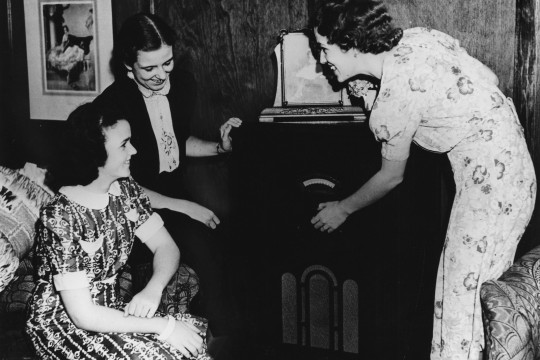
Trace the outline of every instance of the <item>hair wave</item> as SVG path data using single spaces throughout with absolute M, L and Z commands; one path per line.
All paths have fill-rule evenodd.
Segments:
M 323 2 L 316 12 L 309 26 L 321 35 L 327 37 L 329 43 L 334 44 L 345 50 L 356 48 L 362 52 L 376 54 L 391 50 L 401 39 L 403 35 L 403 30 L 394 26 L 386 7 L 381 1 L 375 0 L 332 0 Z

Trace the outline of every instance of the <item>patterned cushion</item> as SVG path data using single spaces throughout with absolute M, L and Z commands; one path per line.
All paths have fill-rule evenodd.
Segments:
M 190 303 L 197 293 L 199 289 L 199 279 L 195 271 L 185 264 L 180 264 L 178 271 L 176 273 L 171 280 L 163 293 L 160 310 L 166 313 L 172 314 L 179 313 L 184 313 L 188 311 Z
M 528 253 L 520 259 L 497 280 L 488 281 L 482 284 L 480 297 L 483 309 L 486 347 L 489 359 L 504 360 L 508 359 L 515 360 L 535 359 L 540 353 L 539 327 L 540 323 L 540 292 L 539 288 L 540 278 L 540 246 Z
M 187 312 L 191 301 L 199 291 L 199 279 L 195 271 L 185 264 L 181 263 L 176 273 L 172 278 L 163 293 L 160 305 L 158 310 L 170 314 Z M 136 265 L 133 270 L 134 280 L 134 291 L 139 292 L 147 284 L 152 274 L 152 263 L 144 263 Z
M 20 263 L 15 273 L 15 279 L 6 287 L 5 291 L 0 292 L 0 314 L 9 313 L 19 313 L 26 314 L 27 305 L 28 305 L 33 291 L 35 287 L 35 284 L 33 274 L 33 269 L 31 257 L 25 257 Z
M 4 290 L 7 285 L 11 282 L 19 265 L 19 259 L 13 247 L 4 234 L 0 231 L 0 293 Z
M 0 167 L 0 231 L 3 235 L 0 239 L 0 293 L 14 277 L 14 273 L 20 260 L 29 252 L 33 245 L 34 239 L 35 224 L 38 216 L 40 207 L 52 197 L 49 189 L 23 174 L 38 174 L 37 171 L 32 172 L 27 165 L 25 169 L 17 170 Z
M 39 214 L 39 208 L 53 196 L 47 189 L 23 174 L 18 170 L 14 170 L 3 167 L 0 167 L 0 229 L 6 236 L 12 245 L 19 259 L 26 255 L 32 247 L 34 240 L 35 223 Z

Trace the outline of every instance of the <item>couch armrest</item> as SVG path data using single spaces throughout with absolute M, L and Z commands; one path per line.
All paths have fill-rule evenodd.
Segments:
M 540 291 L 538 284 L 540 280 L 540 247 L 536 247 L 517 261 L 497 280 L 488 281 L 482 284 L 480 296 L 482 306 L 486 344 L 486 352 L 489 359 L 505 360 L 536 359 L 540 355 L 538 346 L 540 345 L 539 331 L 540 317 L 539 313 Z

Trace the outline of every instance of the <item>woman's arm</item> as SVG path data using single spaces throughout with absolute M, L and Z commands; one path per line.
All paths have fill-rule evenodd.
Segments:
M 220 143 L 211 141 L 203 140 L 198 138 L 194 136 L 190 136 L 186 141 L 186 155 L 190 157 L 197 157 L 214 156 L 225 152 L 221 147 Z
M 348 197 L 340 201 L 329 202 L 319 204 L 318 210 L 318 214 L 312 218 L 311 222 L 315 228 L 324 231 L 331 232 L 340 226 L 347 218 L 351 214 L 375 202 L 384 196 L 402 182 L 407 160 L 399 161 L 390 161 L 383 158 L 380 170 L 373 176 L 360 188 L 354 193 Z
M 197 203 L 182 199 L 169 197 L 156 192 L 144 187 L 143 188 L 144 192 L 148 195 L 152 207 L 158 209 L 168 209 L 177 212 L 183 213 L 213 229 L 215 229 L 220 222 L 219 218 L 209 209 L 198 204 Z
M 242 120 L 238 118 L 231 118 L 220 127 L 220 134 L 221 142 L 213 142 L 200 139 L 194 136 L 190 136 L 186 141 L 186 155 L 190 157 L 196 157 L 213 156 L 232 151 L 232 139 L 229 132 L 234 128 L 241 126 Z
M 177 246 L 165 227 L 161 227 L 151 238 L 145 241 L 146 244 L 153 254 L 153 273 L 148 283 L 142 291 L 136 294 L 130 302 L 126 305 L 124 314 L 125 316 L 132 315 L 138 317 L 153 317 L 159 305 L 163 291 L 178 268 L 180 260 L 180 252 Z

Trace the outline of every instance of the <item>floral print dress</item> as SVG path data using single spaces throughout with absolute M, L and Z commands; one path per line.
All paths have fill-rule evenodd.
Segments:
M 483 346 L 483 329 L 479 296 L 480 285 L 485 281 L 499 277 L 512 263 L 518 243 L 531 217 L 536 197 L 536 180 L 532 161 L 512 101 L 504 96 L 497 86 L 497 77 L 485 66 L 467 54 L 458 41 L 443 33 L 425 28 L 412 28 L 404 31 L 403 38 L 384 60 L 380 91 L 372 109 L 370 126 L 377 139 L 382 142 L 382 157 L 391 161 L 401 161 L 407 159 L 412 142 L 429 151 L 448 154 L 453 169 L 456 192 L 439 267 L 436 286 L 434 324 L 431 359 L 465 359 L 476 356 Z
M 167 343 L 159 340 L 155 334 L 132 333 L 101 333 L 88 331 L 75 327 L 64 307 L 58 291 L 89 287 L 93 303 L 123 311 L 125 304 L 117 297 L 116 278 L 124 266 L 130 253 L 135 236 L 144 241 L 150 238 L 164 224 L 159 215 L 152 212 L 149 200 L 140 187 L 133 179 L 127 178 L 113 182 L 108 194 L 98 195 L 88 193 L 82 186 L 65 187 L 42 209 L 38 223 L 36 253 L 38 264 L 37 285 L 34 291 L 26 328 L 40 359 L 139 359 L 144 360 L 167 359 L 182 359 L 183 355 Z M 176 319 L 190 322 L 199 327 L 204 337 L 206 332 L 206 321 L 186 314 L 175 314 Z M 197 359 L 212 359 L 208 354 L 198 354 Z M 157 312 L 155 316 L 166 316 Z

